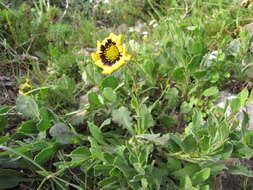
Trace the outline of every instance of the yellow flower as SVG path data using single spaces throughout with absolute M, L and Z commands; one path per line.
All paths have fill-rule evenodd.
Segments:
M 110 74 L 117 70 L 123 66 L 130 60 L 131 56 L 132 55 L 127 54 L 126 51 L 126 47 L 123 45 L 121 45 L 122 35 L 118 36 L 112 33 L 111 33 L 108 38 L 104 39 L 102 42 L 98 41 L 97 42 L 97 49 L 96 53 L 92 53 L 91 56 L 93 60 L 97 66 L 103 69 L 103 74 Z
M 31 84 L 28 83 L 30 83 L 30 79 L 26 78 L 24 83 L 20 84 L 19 87 L 19 93 L 25 96 L 26 96 L 31 92 L 29 91 L 33 89 L 31 88 L 33 88 Z

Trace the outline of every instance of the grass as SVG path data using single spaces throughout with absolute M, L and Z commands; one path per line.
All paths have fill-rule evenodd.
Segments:
M 242 7 L 235 1 L 222 0 L 204 1 L 195 0 L 185 1 L 167 0 L 127 1 L 113 0 L 108 3 L 81 1 L 15 1 L 6 0 L 0 3 L 0 82 L 6 78 L 17 84 L 12 87 L 16 100 L 11 102 L 3 98 L 9 96 L 7 83 L 3 82 L 0 100 L 4 99 L 0 106 L 0 189 L 20 188 L 35 189 L 131 189 L 202 190 L 224 188 L 251 189 L 252 171 L 239 160 L 249 161 L 253 155 L 253 134 L 249 126 L 250 119 L 247 113 L 241 111 L 253 101 L 252 84 L 252 66 L 251 37 L 245 25 L 251 22 L 253 17 L 252 6 Z M 111 33 L 124 35 L 124 43 L 132 57 L 128 64 L 110 75 L 103 75 L 91 58 L 90 54 L 96 51 L 97 40 L 101 41 Z M 226 186 L 218 180 L 221 175 L 239 175 L 236 188 L 232 183 Z M 216 106 L 223 90 L 235 94 L 235 98 L 226 102 L 224 107 Z M 23 89 L 29 94 L 25 96 L 17 93 L 17 86 L 24 83 L 26 78 L 31 78 L 32 89 Z M 241 121 L 238 116 L 239 112 L 243 115 Z

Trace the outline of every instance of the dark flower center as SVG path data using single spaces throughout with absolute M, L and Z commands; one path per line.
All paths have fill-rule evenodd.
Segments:
M 108 39 L 105 45 L 102 45 L 100 51 L 101 49 L 100 57 L 102 61 L 104 64 L 105 65 L 111 66 L 117 62 L 115 61 L 119 61 L 121 56 L 121 55 L 115 42 L 114 42 L 110 39 Z

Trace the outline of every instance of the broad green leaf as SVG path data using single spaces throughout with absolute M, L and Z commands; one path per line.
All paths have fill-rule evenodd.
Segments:
M 193 135 L 188 135 L 183 141 L 184 152 L 189 153 L 194 153 L 196 151 L 197 147 L 197 142 Z
M 193 175 L 192 180 L 193 184 L 198 184 L 205 181 L 206 180 L 210 177 L 211 169 L 209 168 L 206 168 L 202 169 L 202 170 L 198 172 Z
M 23 174 L 15 170 L 9 169 L 0 169 L 0 181 L 1 187 L 0 185 L 0 190 L 3 190 L 13 188 L 18 186 L 20 182 L 28 182 L 31 180 L 23 177 L 22 176 Z
M 236 99 L 232 99 L 230 102 L 230 105 L 232 113 L 236 113 L 240 111 L 241 107 L 240 100 L 238 98 L 234 98 Z
M 179 68 L 177 68 L 173 73 L 173 79 L 178 82 L 185 82 L 186 80 L 186 76 L 185 78 L 186 73 L 185 72 L 185 68 L 181 67 Z
M 37 163 L 41 165 L 43 164 L 49 160 L 53 157 L 57 149 L 57 146 L 53 145 L 50 146 L 43 149 L 34 157 L 34 161 Z
M 199 172 L 199 166 L 198 166 L 195 164 L 189 164 L 185 166 L 185 167 L 174 172 L 171 174 L 178 177 L 187 176 L 187 175 L 190 176 L 194 175 L 198 170 Z
M 249 91 L 245 88 L 244 90 L 239 93 L 238 98 L 239 99 L 241 108 L 242 108 L 246 105 L 246 101 L 247 101 L 249 95 Z
M 69 128 L 68 126 L 67 126 L 63 123 L 57 123 L 52 127 L 51 127 L 49 132 L 51 136 L 55 138 L 56 142 L 58 142 L 62 144 L 70 144 L 72 139 L 72 133 Z
M 95 125 L 93 123 L 89 122 L 88 123 L 89 130 L 96 141 L 101 144 L 105 144 L 101 130 Z
M 115 92 L 114 92 L 112 88 L 108 87 L 107 87 L 103 89 L 103 94 L 105 98 L 105 99 L 111 102 L 115 102 L 117 100 L 117 96 Z
M 27 134 L 33 134 L 38 133 L 37 127 L 36 126 L 36 122 L 35 122 L 32 120 L 27 120 L 29 121 L 22 122 L 21 126 L 18 128 L 18 132 L 19 132 Z
M 182 164 L 180 160 L 176 158 L 170 157 L 168 157 L 167 160 L 167 167 L 170 172 L 173 172 L 181 169 L 182 168 Z
M 219 91 L 217 87 L 215 86 L 213 87 L 211 87 L 207 89 L 203 92 L 203 95 L 208 97 L 211 96 L 217 95 Z
M 118 86 L 119 82 L 118 79 L 113 76 L 109 76 L 105 78 L 104 79 L 102 82 L 102 87 L 104 88 L 109 87 L 113 89 L 114 89 Z
M 126 128 L 130 134 L 134 134 L 134 131 L 132 127 L 133 125 L 133 120 L 131 116 L 129 115 L 131 114 L 128 110 L 127 108 L 122 106 L 122 107 L 118 108 L 120 109 L 114 110 L 112 112 L 112 120 L 124 128 Z
M 16 107 L 17 111 L 21 113 L 26 117 L 34 120 L 38 120 L 40 119 L 40 115 L 38 106 L 34 99 L 28 96 L 25 96 L 21 95 L 17 98 L 16 103 Z
M 189 103 L 185 101 L 181 104 L 180 108 L 180 112 L 185 114 L 190 112 L 192 109 L 192 104 Z
M 98 109 L 103 107 L 103 105 L 98 96 L 95 92 L 92 92 L 88 94 L 88 100 L 90 105 L 89 109 L 94 110 Z

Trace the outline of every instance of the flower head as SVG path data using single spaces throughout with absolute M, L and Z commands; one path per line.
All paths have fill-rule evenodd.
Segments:
M 25 96 L 26 96 L 30 93 L 30 89 L 31 91 L 33 87 L 32 86 L 30 83 L 30 79 L 26 78 L 24 83 L 20 84 L 19 87 L 19 93 Z
M 92 53 L 91 55 L 93 60 L 97 66 L 103 69 L 103 74 L 110 74 L 117 70 L 123 66 L 130 60 L 131 56 L 132 55 L 127 54 L 126 51 L 126 47 L 123 45 L 121 45 L 122 35 L 118 36 L 112 33 L 111 33 L 108 38 L 104 39 L 102 42 L 98 41 L 97 42 L 97 49 L 96 53 Z

